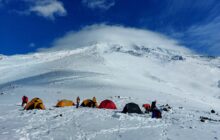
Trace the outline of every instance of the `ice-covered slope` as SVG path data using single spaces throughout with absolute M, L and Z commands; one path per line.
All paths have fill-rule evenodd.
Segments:
M 219 94 L 219 80 L 220 70 L 219 68 L 220 62 L 219 58 L 211 58 L 196 56 L 189 52 L 179 51 L 160 48 L 153 48 L 142 46 L 121 46 L 117 44 L 108 44 L 102 43 L 83 48 L 83 49 L 38 53 L 28 55 L 7 57 L 3 57 L 0 64 L 1 75 L 0 84 L 1 91 L 10 94 L 9 90 L 12 86 L 15 89 L 34 87 L 45 88 L 50 87 L 50 89 L 60 88 L 65 92 L 68 88 L 71 92 L 77 90 L 82 90 L 88 92 L 88 94 L 99 96 L 101 94 L 99 93 L 90 92 L 93 90 L 96 92 L 103 92 L 102 95 L 118 95 L 119 93 L 127 95 L 128 90 L 134 96 L 139 96 L 152 99 L 161 98 L 162 95 L 164 101 L 174 97 L 181 100 L 193 100 L 212 106 L 219 102 L 218 98 Z M 205 101 L 208 97 L 209 101 Z
M 129 45 L 109 43 L 96 43 L 79 49 L 72 49 L 43 52 L 25 55 L 7 56 L 1 56 L 0 61 L 0 92 L 3 93 L 0 97 L 0 133 L 1 139 L 104 139 L 136 139 L 140 140 L 149 137 L 149 139 L 183 139 L 187 138 L 192 139 L 219 139 L 220 135 L 217 131 L 220 127 L 220 123 L 202 123 L 198 120 L 201 115 L 210 117 L 220 119 L 219 115 L 211 115 L 207 112 L 213 109 L 220 112 L 220 58 L 207 57 L 196 55 L 189 51 L 183 48 L 175 49 L 161 46 L 147 45 Z M 79 95 L 81 99 L 96 96 L 99 101 L 109 98 L 115 101 L 120 111 L 127 102 L 135 102 L 140 105 L 153 100 L 157 100 L 159 104 L 169 104 L 173 107 L 173 111 L 163 114 L 164 118 L 160 120 L 151 119 L 149 115 L 123 115 L 114 111 L 110 111 L 93 109 L 78 109 L 73 108 L 57 109 L 53 107 L 58 99 L 75 99 Z M 42 98 L 47 108 L 47 111 L 22 111 L 20 106 L 15 106 L 20 104 L 22 95 L 27 95 L 29 98 L 36 97 Z M 115 98 L 119 96 L 124 98 Z

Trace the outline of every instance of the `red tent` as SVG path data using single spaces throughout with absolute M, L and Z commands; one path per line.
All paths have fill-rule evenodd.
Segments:
M 117 108 L 114 102 L 110 100 L 105 100 L 101 102 L 99 106 L 99 108 L 108 109 L 117 109 Z

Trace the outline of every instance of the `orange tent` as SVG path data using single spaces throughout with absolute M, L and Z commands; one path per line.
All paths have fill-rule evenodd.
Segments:
M 70 106 L 74 106 L 75 105 L 73 101 L 64 99 L 65 100 L 61 100 L 57 103 L 56 107 L 61 107 Z

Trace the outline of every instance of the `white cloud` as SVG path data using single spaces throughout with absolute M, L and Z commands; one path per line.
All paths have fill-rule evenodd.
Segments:
M 115 4 L 115 0 L 82 0 L 82 3 L 88 7 L 92 9 L 98 9 L 107 10 L 114 6 Z
M 205 53 L 215 55 L 220 55 L 220 31 L 219 33 L 220 25 L 220 17 L 218 17 L 211 21 L 206 24 L 199 25 L 195 25 L 190 28 L 185 32 L 184 37 L 188 43 L 186 44 L 192 45 L 192 48 L 203 53 Z
M 172 36 L 179 39 L 183 44 L 185 44 L 192 49 L 197 52 L 204 54 L 215 55 L 219 56 L 220 54 L 220 21 L 220 13 L 219 9 L 220 7 L 220 3 L 216 2 L 216 0 L 196 0 L 192 1 L 180 0 L 177 1 L 173 0 L 168 0 L 168 5 L 165 9 L 165 12 L 162 12 L 162 13 L 164 17 L 169 16 L 176 17 L 176 15 L 180 15 L 184 12 L 189 13 L 186 15 L 191 15 L 191 17 L 184 21 L 183 25 L 186 24 L 187 30 L 176 33 L 177 32 L 173 31 L 175 33 L 170 32 L 171 35 Z M 187 25 L 189 21 L 192 25 Z M 172 29 L 169 29 L 169 31 L 172 31 Z
M 65 8 L 64 7 L 63 3 L 59 0 L 16 0 L 18 1 L 12 0 L 0 0 L 0 6 L 7 6 L 14 3 L 19 2 L 20 5 L 12 9 L 9 9 L 9 12 L 14 12 L 21 15 L 29 15 L 33 13 L 38 14 L 36 15 L 41 16 L 45 18 L 54 20 L 56 16 L 66 16 L 67 14 L 67 12 Z
M 134 28 L 128 28 L 121 26 L 110 26 L 102 24 L 100 25 L 94 25 L 83 28 L 81 31 L 75 32 L 71 32 L 67 33 L 64 37 L 56 39 L 53 44 L 51 49 L 54 50 L 70 49 L 74 49 L 87 46 L 92 44 L 101 43 L 113 44 L 113 45 L 117 44 L 125 46 L 142 45 L 143 45 L 150 48 L 154 48 L 159 47 L 176 50 L 184 50 L 176 41 L 158 33 L 152 32 L 147 30 L 143 30 Z
M 54 0 L 33 0 L 35 1 L 31 1 L 31 5 L 29 10 L 27 11 L 29 12 L 33 12 L 39 15 L 40 16 L 42 16 L 46 18 L 53 19 L 54 19 L 56 15 L 59 16 L 65 16 L 67 13 L 63 5 L 60 1 Z

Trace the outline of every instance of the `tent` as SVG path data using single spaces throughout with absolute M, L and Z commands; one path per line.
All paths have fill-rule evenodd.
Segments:
M 70 106 L 74 106 L 75 105 L 73 101 L 64 99 L 64 100 L 57 101 L 59 102 L 56 104 L 56 107 L 61 107 Z
M 97 103 L 90 99 L 87 99 L 83 101 L 81 105 L 83 107 L 97 107 Z
M 123 113 L 133 113 L 142 114 L 143 113 L 138 105 L 134 103 L 129 103 L 127 104 L 126 104 L 122 112 Z
M 114 102 L 110 100 L 105 100 L 100 103 L 99 108 L 112 109 L 117 109 L 117 108 Z
M 28 102 L 24 109 L 27 110 L 38 109 L 45 110 L 45 107 L 42 100 L 39 98 L 34 98 L 29 102 Z

